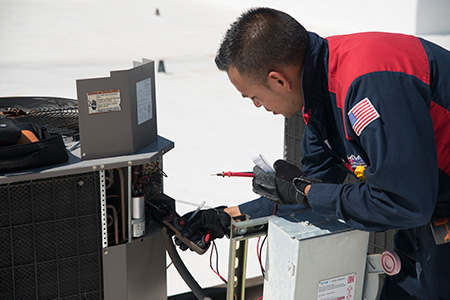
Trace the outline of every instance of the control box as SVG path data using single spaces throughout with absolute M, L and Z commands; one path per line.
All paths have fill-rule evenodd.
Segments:
M 110 77 L 77 80 L 77 87 L 81 152 L 81 160 L 133 154 L 157 139 L 155 79 L 154 62 L 149 60 L 144 60 L 142 64 L 138 63 L 134 68 L 128 70 L 112 71 Z
M 298 220 L 293 222 L 280 218 L 274 218 L 269 221 L 268 236 L 266 275 L 264 281 L 264 297 L 268 299 L 283 299 L 288 300 L 301 299 L 322 300 L 339 299 L 354 300 L 361 299 L 363 291 L 369 233 L 353 229 L 338 221 L 325 219 L 316 215 L 310 211 L 306 210 L 296 216 Z

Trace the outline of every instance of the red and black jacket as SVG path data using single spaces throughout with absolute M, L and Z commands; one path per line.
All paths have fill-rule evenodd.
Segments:
M 307 123 L 302 147 L 304 171 L 310 176 L 322 179 L 325 183 L 311 186 L 308 196 L 312 209 L 318 214 L 343 220 L 352 227 L 367 230 L 380 230 L 410 228 L 428 223 L 433 218 L 450 217 L 450 52 L 428 41 L 408 35 L 371 32 L 322 38 L 310 33 L 310 47 L 307 52 L 302 75 L 302 84 L 304 100 L 304 116 Z M 358 166 L 364 166 L 365 182 L 342 184 L 346 174 Z

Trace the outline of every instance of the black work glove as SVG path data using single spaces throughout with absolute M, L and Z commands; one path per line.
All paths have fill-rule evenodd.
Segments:
M 203 235 L 210 234 L 210 241 L 211 241 L 217 238 L 221 238 L 225 236 L 229 236 L 230 231 L 231 217 L 224 210 L 225 206 L 220 206 L 222 207 L 212 208 L 213 209 L 200 210 L 194 218 L 185 227 L 181 232 L 183 236 L 188 238 L 196 234 L 201 234 Z M 179 239 L 175 238 L 175 243 L 179 246 L 181 250 L 186 250 L 187 248 Z M 188 220 L 194 212 L 194 210 L 182 216 L 183 219 Z
M 311 178 L 307 178 L 305 174 L 296 166 L 291 164 L 284 160 L 277 160 L 274 164 L 275 173 L 266 172 L 257 166 L 254 167 L 253 171 L 254 175 L 253 182 L 253 190 L 254 192 L 271 200 L 276 203 L 283 204 L 295 204 L 300 203 L 307 207 L 310 207 L 305 194 L 305 187 L 313 183 L 319 183 L 323 181 Z

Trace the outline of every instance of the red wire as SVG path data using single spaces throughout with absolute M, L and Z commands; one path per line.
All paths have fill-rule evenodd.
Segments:
M 265 270 L 262 264 L 260 253 L 259 251 L 260 247 L 259 247 L 261 236 L 258 238 L 256 250 L 257 254 L 258 261 L 260 265 L 261 270 L 264 276 L 265 273 Z M 274 209 L 271 215 L 275 215 L 276 212 L 278 207 L 278 204 L 275 204 Z
M 213 272 L 218 276 L 219 276 L 224 283 L 228 284 L 227 280 L 222 276 L 213 268 L 212 263 L 212 257 L 214 250 L 215 246 L 216 248 L 214 241 L 212 241 L 212 244 L 210 256 L 210 267 Z M 260 255 L 259 250 L 259 245 L 261 237 L 261 235 L 258 239 L 257 246 L 257 256 L 263 275 L 265 272 L 265 270 L 262 264 Z M 272 213 L 273 216 L 276 213 L 278 205 L 276 204 Z M 254 300 L 259 300 L 263 299 L 263 296 L 261 296 Z
M 226 279 L 223 277 L 213 268 L 212 263 L 212 255 L 214 251 L 215 246 L 215 242 L 213 241 L 211 246 L 210 261 L 210 267 L 213 272 L 218 276 L 220 277 L 223 282 L 227 284 L 228 283 Z
M 144 177 L 143 175 L 140 179 L 139 177 L 139 181 L 142 185 L 144 183 L 149 183 L 150 181 L 149 177 L 144 175 Z
M 275 204 L 274 209 L 271 215 L 275 215 L 278 207 L 278 204 Z

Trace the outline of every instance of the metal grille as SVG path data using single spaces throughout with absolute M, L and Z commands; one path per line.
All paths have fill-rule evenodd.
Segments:
M 69 136 L 76 140 L 79 140 L 78 115 L 78 104 L 76 99 L 72 99 L 53 97 L 0 97 L 0 113 L 21 122 L 30 122 L 47 127 L 50 133 L 57 133 L 63 135 Z
M 67 299 L 103 299 L 103 289 L 101 243 L 100 205 L 98 188 L 99 181 L 97 172 L 2 185 L 0 185 L 0 299 Z
M 289 162 L 298 166 L 301 167 L 301 162 L 300 162 L 302 155 L 301 142 L 302 142 L 304 127 L 305 129 L 305 124 L 301 112 L 293 117 L 285 119 L 285 147 L 284 151 L 285 159 Z

